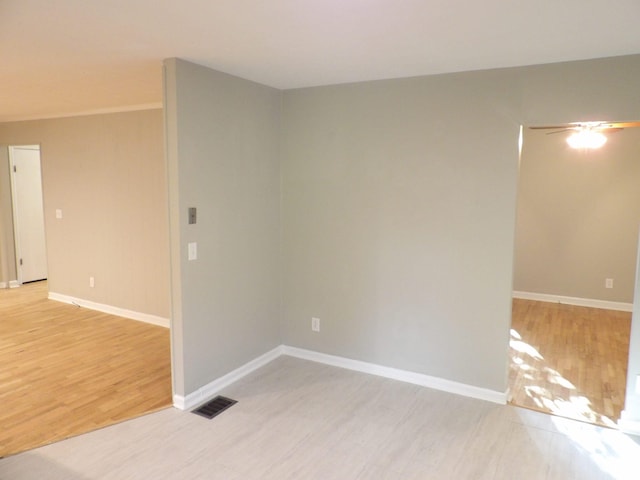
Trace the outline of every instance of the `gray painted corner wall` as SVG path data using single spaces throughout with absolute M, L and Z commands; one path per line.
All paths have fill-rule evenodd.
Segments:
M 286 344 L 419 372 L 498 391 L 506 390 L 507 352 L 513 265 L 519 126 L 594 119 L 621 120 L 640 118 L 637 84 L 640 73 L 640 55 L 579 62 L 295 90 L 284 93 L 282 161 L 283 183 L 283 337 Z M 321 333 L 310 332 L 311 316 L 321 318 Z
M 165 60 L 165 95 L 170 208 L 173 281 L 173 343 L 180 346 L 174 353 L 175 394 L 182 395 L 190 393 L 280 344 L 280 191 L 279 144 L 281 93 L 277 90 L 224 74 L 178 59 Z M 187 245 L 190 241 L 198 243 L 198 261 L 187 261 Z M 187 225 L 187 207 L 197 207 L 197 225 Z
M 567 134 L 548 135 L 546 130 L 525 130 L 519 189 L 515 257 L 514 290 L 627 303 L 633 303 L 638 235 L 640 224 L 640 129 L 631 128 L 608 135 L 608 141 L 601 149 L 581 151 L 569 148 L 565 141 Z M 614 278 L 614 289 L 605 288 L 605 278 Z
M 518 136 L 520 125 L 593 120 L 631 120 L 640 118 L 639 92 L 640 55 L 568 63 L 311 88 L 280 92 L 179 60 L 166 61 L 166 95 L 174 287 L 174 350 L 182 394 L 190 393 L 280 343 L 413 371 L 501 392 L 506 390 L 518 173 Z M 198 241 L 200 258 L 196 263 L 185 260 L 189 241 Z M 185 218 L 188 206 L 199 207 L 199 225 L 188 226 Z M 311 333 L 311 317 L 321 318 L 321 332 Z M 282 289 L 274 279 L 281 275 Z

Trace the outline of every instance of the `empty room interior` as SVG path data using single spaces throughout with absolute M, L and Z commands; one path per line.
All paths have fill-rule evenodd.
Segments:
M 54 6 L 8 1 L 0 9 L 4 34 L 15 48 L 0 52 L 5 68 L 0 74 L 0 370 L 0 478 L 86 480 L 118 478 L 306 478 L 631 479 L 640 467 L 640 321 L 639 317 L 640 145 L 640 44 L 635 25 L 640 6 L 630 2 L 616 11 L 597 5 L 580 16 L 551 2 L 509 10 L 497 0 L 481 7 L 470 1 L 449 8 L 437 2 L 262 3 L 251 0 L 245 10 L 226 0 L 214 4 L 193 0 L 156 5 L 149 0 L 94 5 L 68 0 Z M 26 272 L 28 258 L 15 201 L 19 171 L 14 148 L 39 146 L 47 276 L 32 284 Z M 220 395 L 235 400 L 211 420 L 190 412 Z M 606 138 L 600 148 L 570 148 L 567 137 L 590 133 Z M 558 47 L 570 24 L 576 48 Z M 33 21 L 42 28 L 23 34 Z

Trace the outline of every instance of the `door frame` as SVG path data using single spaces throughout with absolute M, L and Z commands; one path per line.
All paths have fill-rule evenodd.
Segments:
M 14 246 L 16 269 L 16 276 L 17 286 L 23 285 L 23 278 L 21 261 L 22 257 L 19 229 L 19 224 L 20 220 L 18 214 L 16 184 L 15 175 L 14 150 L 19 149 L 25 149 L 38 150 L 39 154 L 40 172 L 40 187 L 42 198 L 44 194 L 42 187 L 42 176 L 41 147 L 39 144 L 26 144 L 22 145 L 8 145 L 11 191 L 14 238 Z M 44 226 L 45 244 L 46 246 L 46 226 Z M 44 209 L 44 205 L 41 207 Z
M 623 408 L 619 419 L 613 419 L 617 424 L 620 431 L 640 436 L 640 386 L 640 375 L 632 372 L 640 371 L 640 322 L 640 231 L 638 236 L 635 280 L 631 314 L 631 326 L 627 367 L 626 387 L 624 391 L 618 393 L 624 397 Z M 516 184 L 516 214 L 520 187 L 519 183 L 521 174 L 522 150 L 525 141 L 524 137 L 525 125 L 521 123 L 518 140 L 518 150 Z M 509 371 L 511 360 L 509 349 L 511 337 L 509 335 L 507 343 L 507 389 L 512 388 L 509 379 Z M 512 283 L 514 279 L 515 266 L 515 255 L 512 267 Z M 516 243 L 515 234 L 517 230 L 517 221 L 514 232 L 514 243 L 513 247 L 515 253 Z M 511 328 L 514 314 L 511 310 L 509 328 Z M 511 300 L 514 293 L 512 287 Z

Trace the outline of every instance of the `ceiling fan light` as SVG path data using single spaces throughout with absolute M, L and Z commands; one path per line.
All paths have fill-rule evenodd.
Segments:
M 606 143 L 607 139 L 603 133 L 588 129 L 584 129 L 570 135 L 567 139 L 567 142 L 571 148 L 578 149 L 593 149 L 602 147 Z

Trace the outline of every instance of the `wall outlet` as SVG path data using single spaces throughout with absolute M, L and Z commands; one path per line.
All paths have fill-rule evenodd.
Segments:
M 55 215 L 56 219 L 62 219 L 62 210 L 60 209 L 56 209 L 55 211 Z
M 313 316 L 311 324 L 312 331 L 317 332 L 321 331 L 320 330 L 320 319 Z
M 611 278 L 606 278 L 605 281 L 605 288 L 612 289 L 613 287 L 613 279 Z
M 93 276 L 90 276 L 89 279 L 89 286 L 92 288 L 96 287 L 95 286 L 95 280 Z

